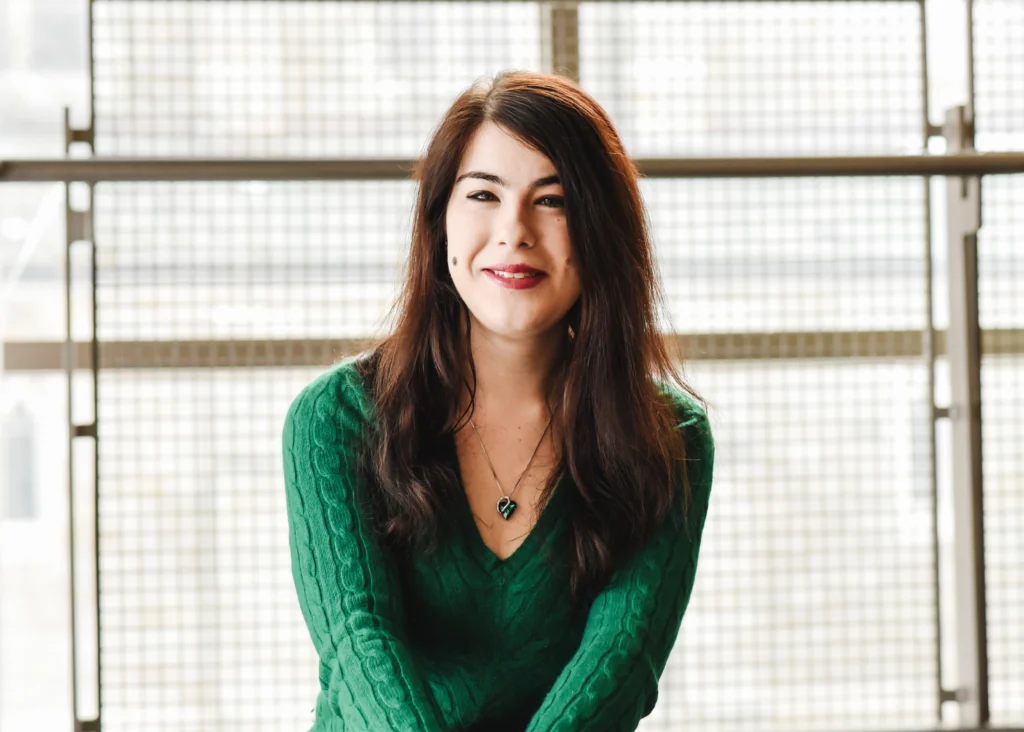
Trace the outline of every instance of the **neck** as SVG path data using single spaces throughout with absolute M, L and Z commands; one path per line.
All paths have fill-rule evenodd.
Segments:
M 485 330 L 478 322 L 473 324 L 470 348 L 476 373 L 476 406 L 488 415 L 506 414 L 516 420 L 534 418 L 546 422 L 557 401 L 558 384 L 554 383 L 554 369 L 566 337 L 562 328 L 557 327 L 542 335 L 519 338 L 507 338 Z M 469 389 L 464 386 L 463 402 L 468 405 Z M 472 377 L 467 363 L 466 367 L 466 380 L 472 385 Z

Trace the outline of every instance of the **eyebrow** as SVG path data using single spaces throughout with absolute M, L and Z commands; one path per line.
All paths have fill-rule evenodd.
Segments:
M 455 184 L 457 184 L 465 178 L 474 178 L 484 180 L 493 183 L 502 187 L 509 187 L 508 182 L 499 176 L 485 172 L 475 171 L 470 171 L 461 175 L 456 179 Z M 537 188 L 544 186 L 561 183 L 558 174 L 538 179 L 531 184 L 530 189 Z

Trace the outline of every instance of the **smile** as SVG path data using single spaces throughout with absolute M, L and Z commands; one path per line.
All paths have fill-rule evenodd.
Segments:
M 507 288 L 514 289 L 525 289 L 533 287 L 539 284 L 546 278 L 546 274 L 540 273 L 536 274 L 516 273 L 499 273 L 489 270 L 484 270 L 485 274 L 500 285 Z

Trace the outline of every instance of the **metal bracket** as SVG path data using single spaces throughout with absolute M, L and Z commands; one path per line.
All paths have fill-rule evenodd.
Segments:
M 97 425 L 95 421 L 87 424 L 77 424 L 73 426 L 72 434 L 72 438 L 87 437 L 95 438 L 97 435 Z
M 946 129 L 944 125 L 940 124 L 934 124 L 929 122 L 927 129 L 927 134 L 929 138 L 946 138 Z M 973 150 L 974 130 L 974 124 L 973 119 L 964 119 L 962 128 L 966 138 L 971 142 L 970 146 Z
M 71 209 L 69 205 L 66 211 L 67 241 L 69 245 L 75 242 L 82 241 L 87 241 L 91 242 L 93 237 L 93 223 L 91 210 L 82 211 Z
M 91 150 L 94 150 L 94 128 L 91 126 L 87 128 L 71 128 L 70 121 L 69 107 L 65 106 L 64 113 L 65 152 L 67 152 L 72 143 L 80 142 L 88 144 Z
M 957 224 L 957 231 L 966 234 L 976 234 L 982 223 L 980 178 L 976 176 L 959 177 L 960 185 L 959 195 L 949 197 L 948 203 L 956 209 L 949 212 L 950 222 Z M 972 153 L 976 152 L 974 145 L 974 127 L 973 120 L 967 118 L 965 106 L 959 106 L 948 109 L 942 133 L 947 142 L 947 154 Z
M 961 704 L 966 703 L 970 701 L 970 694 L 968 689 L 962 688 L 951 689 L 947 688 L 941 688 L 939 700 L 940 704 L 950 702 Z

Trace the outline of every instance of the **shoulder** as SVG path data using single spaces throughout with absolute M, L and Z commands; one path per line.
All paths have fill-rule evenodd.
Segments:
M 287 411 L 283 428 L 285 440 L 323 428 L 359 428 L 362 422 L 373 418 L 373 406 L 357 367 L 358 356 L 350 356 L 336 363 L 303 387 L 293 399 Z
M 702 438 L 706 440 L 710 440 L 713 446 L 710 421 L 705 407 L 696 399 L 677 385 L 659 381 L 655 381 L 657 390 L 669 403 L 675 412 L 677 429 L 684 431 L 688 438 Z
M 682 432 L 686 451 L 685 459 L 691 480 L 709 490 L 715 457 L 715 442 L 707 409 L 695 398 L 675 384 L 658 381 L 656 385 L 660 394 L 669 401 L 676 415 L 676 429 Z

